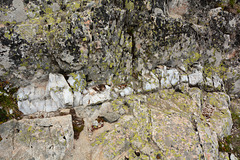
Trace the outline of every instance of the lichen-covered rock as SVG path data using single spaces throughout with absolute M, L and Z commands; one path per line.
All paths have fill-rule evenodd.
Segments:
M 18 22 L 22 22 L 26 20 L 27 18 L 27 14 L 24 8 L 24 4 L 22 0 L 11 0 L 12 4 L 10 10 L 9 12 L 8 10 L 8 12 L 4 14 L 2 11 L 0 14 L 0 19 L 4 21 L 8 21 L 13 22 L 13 21 Z
M 134 77 L 141 75 L 141 71 L 145 68 L 152 71 L 160 65 L 164 65 L 170 68 L 175 68 L 180 66 L 184 66 L 186 70 L 184 72 L 191 70 L 194 63 L 201 62 L 205 67 L 204 77 L 212 72 L 207 69 L 212 68 L 214 73 L 216 72 L 222 80 L 231 66 L 239 72 L 238 66 L 239 24 L 239 17 L 232 14 L 231 10 L 229 11 L 213 7 L 218 6 L 218 2 L 176 0 L 164 2 L 156 1 L 147 2 L 143 1 L 139 2 L 134 0 L 117 2 L 113 1 L 102 1 L 87 3 L 80 2 L 73 0 L 61 2 L 59 1 L 49 2 L 37 0 L 32 2 L 17 0 L 2 3 L 0 22 L 0 43 L 1 49 L 0 59 L 2 66 L 0 70 L 1 75 L 4 80 L 9 80 L 16 86 L 24 86 L 30 84 L 37 75 L 37 72 L 42 71 L 41 77 L 48 75 L 50 72 L 55 73 L 63 72 L 70 73 L 81 70 L 85 74 L 87 82 L 95 81 L 98 84 L 110 84 L 110 80 L 113 84 L 122 84 L 128 82 Z M 236 73 L 232 82 L 238 81 Z M 15 24 L 16 21 L 23 22 Z
M 102 116 L 107 122 L 112 123 L 117 121 L 120 117 L 120 115 L 114 112 L 108 112 L 103 114 L 102 115 Z
M 73 107 L 75 107 L 83 104 L 83 97 L 82 93 L 86 86 L 85 74 L 81 74 L 77 73 L 77 74 L 72 73 L 68 79 L 68 82 L 74 93 L 73 102 Z
M 221 138 L 231 134 L 231 129 L 233 124 L 231 116 L 231 113 L 229 109 L 230 101 L 230 97 L 224 93 L 212 93 L 214 94 L 208 93 L 207 96 L 206 104 L 203 106 L 204 114 L 205 115 L 207 114 L 207 117 L 209 120 L 210 127 L 216 132 L 218 137 Z M 207 113 L 206 112 L 207 109 Z
M 229 104 L 225 94 L 229 94 L 232 99 L 239 98 L 239 89 L 240 17 L 238 12 L 239 4 L 231 4 L 235 1 L 223 0 L 219 1 L 195 0 L 170 0 L 165 1 L 155 0 L 150 1 L 124 0 L 81 1 L 75 0 L 32 0 L 2 0 L 0 8 L 0 80 L 9 82 L 14 87 L 20 87 L 18 100 L 19 108 L 26 114 L 42 111 L 46 112 L 53 111 L 65 107 L 77 107 L 79 113 L 86 123 L 84 129 L 76 146 L 77 150 L 68 159 L 129 159 L 191 159 L 216 159 L 222 155 L 218 153 L 217 138 L 230 134 L 231 118 L 228 108 Z M 101 113 L 109 113 L 105 110 L 121 115 L 117 122 L 110 124 L 101 118 Z M 103 107 L 106 101 L 112 104 L 107 107 Z M 146 94 L 146 91 L 159 92 Z M 182 126 L 179 130 L 178 125 Z
M 221 133 L 229 134 L 230 123 L 222 123 L 231 118 L 227 115 L 225 121 L 223 117 L 212 117 L 210 121 L 204 115 L 204 111 L 201 110 L 201 100 L 208 102 L 209 100 L 202 97 L 204 93 L 198 88 L 192 88 L 188 95 L 176 92 L 173 90 L 164 90 L 159 93 L 150 93 L 147 95 L 133 95 L 117 99 L 112 102 L 108 102 L 108 105 L 112 105 L 113 112 L 108 112 L 105 110 L 109 107 L 97 106 L 87 107 L 77 111 L 84 117 L 86 125 L 82 134 L 81 132 L 82 139 L 87 147 L 82 148 L 79 144 L 82 144 L 81 139 L 77 140 L 78 151 L 72 151 L 72 157 L 76 159 L 79 155 L 83 155 L 82 159 L 87 159 L 90 155 L 94 159 L 122 159 L 126 158 L 133 159 L 143 158 L 160 159 L 200 159 L 217 159 L 220 155 L 218 149 L 218 139 Z M 109 114 L 116 113 L 122 109 L 129 113 L 123 115 L 114 123 L 102 122 L 96 118 L 107 113 Z M 225 95 L 221 93 L 215 93 L 207 96 L 216 98 L 216 105 L 223 109 L 230 111 L 226 108 L 228 104 Z M 98 128 L 92 127 L 96 120 Z M 213 124 L 220 124 L 218 127 Z M 99 127 L 99 122 L 102 125 Z
M 21 160 L 30 159 L 42 160 L 46 159 L 50 160 L 58 160 L 63 159 L 66 153 L 73 149 L 73 134 L 72 119 L 70 114 L 66 116 L 56 117 L 51 118 L 39 119 L 26 119 L 18 121 L 14 120 L 5 123 L 0 125 L 0 134 L 2 138 L 0 142 L 0 147 L 2 152 L 0 154 L 0 158 L 4 160 L 11 159 L 17 159 Z
M 221 91 L 223 85 L 223 81 L 222 80 L 219 76 L 215 75 L 214 77 L 213 75 L 213 81 L 214 87 L 216 91 Z
M 206 78 L 204 84 L 205 85 L 205 89 L 208 91 L 212 91 L 213 89 L 213 82 L 211 78 L 207 77 Z

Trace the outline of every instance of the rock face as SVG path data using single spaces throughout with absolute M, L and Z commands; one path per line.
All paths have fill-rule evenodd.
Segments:
M 229 108 L 232 102 L 238 103 L 234 100 L 240 97 L 240 60 L 240 24 L 239 3 L 226 0 L 215 1 L 199 0 L 154 0 L 150 1 L 122 0 L 81 1 L 77 0 L 6 0 L 0 0 L 0 135 L 0 148 L 7 151 L 0 153 L 0 159 L 90 159 L 108 160 L 117 159 L 227 159 L 235 156 L 220 152 L 220 147 L 218 141 L 231 134 L 233 122 Z M 1 114 L 7 120 L 11 118 L 13 112 L 18 113 L 17 108 L 23 113 L 23 120 L 13 120 L 2 124 Z M 15 104 L 14 96 L 16 97 L 17 107 L 11 107 Z M 17 93 L 10 92 L 15 89 Z M 9 103 L 9 99 L 14 102 Z
M 76 113 L 83 115 L 86 125 L 78 140 L 76 142 L 76 151 L 71 152 L 71 157 L 76 160 L 81 154 L 81 159 L 88 159 L 89 155 L 93 159 L 123 159 L 126 157 L 130 159 L 160 159 L 178 159 L 193 159 L 197 158 L 204 159 L 217 159 L 221 155 L 218 150 L 218 137 L 230 133 L 230 129 L 232 125 L 231 116 L 228 109 L 229 105 L 229 97 L 222 93 L 214 93 L 206 95 L 207 97 L 206 103 L 214 104 L 217 109 L 211 112 L 212 116 L 208 117 L 205 113 L 205 105 L 202 110 L 195 98 L 198 95 L 192 94 L 193 96 L 187 95 L 169 90 L 163 90 L 158 93 L 151 93 L 147 95 L 134 95 L 116 99 L 110 103 L 111 107 L 114 112 L 103 112 L 104 108 L 106 109 L 106 104 L 101 105 L 90 112 L 89 109 L 80 110 Z M 91 130 L 91 126 L 96 124 L 94 119 L 101 115 L 105 115 L 108 120 L 112 119 L 115 120 L 114 115 L 121 112 L 122 108 L 125 110 L 125 114 L 120 117 L 116 123 L 102 122 L 102 126 L 95 130 Z M 201 90 L 197 88 L 193 88 L 196 94 L 202 94 Z M 80 145 L 84 138 L 84 148 Z
M 215 81 L 214 88 L 220 87 L 218 80 L 212 77 L 217 76 L 221 79 L 225 78 L 224 83 L 228 84 L 227 91 L 235 96 L 238 92 L 232 88 L 237 83 L 239 70 L 238 66 L 239 48 L 239 16 L 235 15 L 230 12 L 218 8 L 214 8 L 218 2 L 208 1 L 177 0 L 165 1 L 138 2 L 133 0 L 114 2 L 116 1 L 101 1 L 89 3 L 83 3 L 73 0 L 58 2 L 48 2 L 37 0 L 33 2 L 17 0 L 14 1 L 4 2 L 0 17 L 0 33 L 1 37 L 0 42 L 1 50 L 0 59 L 2 66 L 0 69 L 1 76 L 3 80 L 9 80 L 15 86 L 25 86 L 30 84 L 42 77 L 47 76 L 51 73 L 81 73 L 86 81 L 95 85 L 104 84 L 113 85 L 118 85 L 146 78 L 142 72 L 147 70 L 150 73 L 156 71 L 159 65 L 164 65 L 168 67 L 166 73 L 163 73 L 166 78 L 163 88 L 173 85 L 178 82 L 178 74 L 173 70 L 184 66 L 185 72 L 189 74 L 192 85 L 196 85 L 196 78 L 200 80 L 200 84 L 206 76 Z M 202 68 L 202 76 L 200 73 L 193 71 L 193 66 L 197 63 L 201 64 Z M 176 81 L 169 82 L 167 74 L 172 71 L 176 74 L 174 78 Z M 147 90 L 153 87 L 158 89 L 158 86 L 152 86 L 147 82 L 143 82 Z M 14 12 L 21 12 L 25 14 L 17 14 Z M 22 21 L 18 24 L 14 23 Z
M 12 120 L 1 125 L 0 128 L 0 134 L 2 138 L 0 145 L 1 151 L 0 158 L 4 160 L 12 159 L 16 159 L 23 160 L 27 159 L 46 160 L 44 159 L 52 160 L 56 160 L 63 159 L 66 153 L 73 149 L 73 134 L 72 119 L 70 114 L 66 116 L 56 117 L 51 118 L 39 119 L 29 119 L 17 121 L 16 120 Z

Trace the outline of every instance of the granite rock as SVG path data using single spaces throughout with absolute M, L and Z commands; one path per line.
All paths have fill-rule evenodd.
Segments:
M 39 119 L 26 119 L 18 121 L 14 120 L 5 123 L 0 125 L 0 134 L 2 138 L 0 142 L 0 148 L 5 151 L 0 153 L 0 158 L 5 160 L 10 159 L 17 159 L 21 160 L 28 159 L 34 159 L 41 160 L 45 159 L 58 160 L 63 159 L 65 155 L 68 151 L 73 149 L 73 134 L 72 119 L 70 114 L 66 116 L 56 117 L 51 118 Z

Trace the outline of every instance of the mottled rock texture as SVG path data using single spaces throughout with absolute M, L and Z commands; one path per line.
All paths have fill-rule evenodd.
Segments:
M 48 159 L 49 160 L 54 160 L 63 159 L 66 153 L 73 149 L 73 134 L 72 119 L 71 114 L 67 116 L 55 117 L 51 118 L 37 119 L 26 119 L 18 121 L 14 120 L 9 121 L 5 123 L 0 126 L 0 134 L 2 138 L 0 142 L 0 146 L 1 150 L 0 158 L 4 160 L 15 159 L 24 160 L 29 159 L 44 160 Z
M 85 1 L 80 2 L 72 0 L 68 1 L 27 1 L 15 0 L 2 4 L 1 15 L 0 41 L 1 65 L 0 71 L 2 80 L 9 80 L 16 86 L 26 85 L 30 83 L 46 76 L 51 72 L 68 74 L 77 71 L 83 74 L 89 84 L 99 84 L 104 83 L 117 85 L 137 80 L 142 75 L 144 70 L 155 71 L 159 65 L 165 65 L 170 68 L 173 68 L 185 66 L 184 72 L 191 73 L 195 63 L 200 63 L 203 68 L 201 69 L 203 76 L 214 80 L 213 76 L 219 76 L 227 86 L 227 92 L 232 94 L 238 96 L 239 90 L 235 82 L 239 81 L 239 26 L 239 15 L 220 8 L 215 8 L 219 3 L 213 1 L 195 0 L 197 1 L 183 0 L 159 1 L 136 1 L 132 0 L 122 1 L 93 1 L 89 2 Z M 200 84 L 195 80 L 194 82 L 192 78 L 200 78 L 200 82 L 202 78 L 200 74 L 191 76 L 190 80 L 193 85 Z M 18 14 L 11 16 L 19 11 L 23 12 L 27 15 L 24 19 L 22 14 Z M 14 18 L 6 18 L 9 16 Z

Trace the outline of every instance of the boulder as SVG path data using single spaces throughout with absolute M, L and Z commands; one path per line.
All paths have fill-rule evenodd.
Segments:
M 117 113 L 113 112 L 107 112 L 109 113 L 104 113 L 102 116 L 105 120 L 106 121 L 110 123 L 116 122 L 120 117 L 121 116 Z
M 12 120 L 0 125 L 0 134 L 2 138 L 0 142 L 0 150 L 5 152 L 0 152 L 0 159 L 6 160 L 11 159 L 15 159 L 24 160 L 28 159 L 43 160 L 59 160 L 63 159 L 65 155 L 69 150 L 73 149 L 73 135 L 72 118 L 70 114 L 66 116 L 56 117 L 40 119 L 27 119 L 16 121 L 17 120 Z

